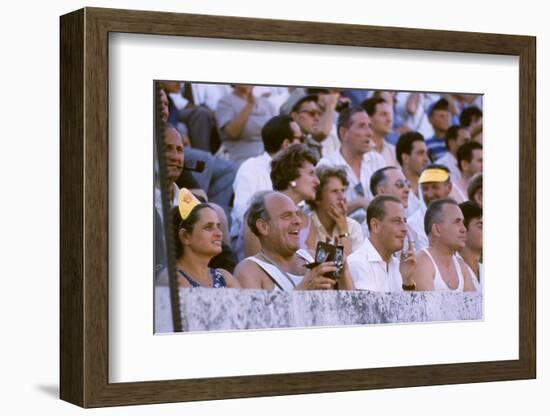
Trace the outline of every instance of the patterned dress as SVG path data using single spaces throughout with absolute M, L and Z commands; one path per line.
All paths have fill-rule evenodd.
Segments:
M 209 268 L 210 276 L 211 274 L 213 284 L 212 287 L 215 288 L 223 288 L 227 287 L 226 281 L 223 276 L 218 270 L 213 268 Z M 192 287 L 201 287 L 201 285 L 186 273 L 179 269 L 178 271 L 189 283 Z

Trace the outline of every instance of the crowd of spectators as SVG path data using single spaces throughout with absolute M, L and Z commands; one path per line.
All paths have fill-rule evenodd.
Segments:
M 174 239 L 176 272 L 182 287 L 232 287 L 288 290 L 329 289 L 395 292 L 407 290 L 483 291 L 482 243 L 482 170 L 483 160 L 482 95 L 438 93 L 212 84 L 165 81 L 157 83 L 158 121 L 162 126 L 155 168 L 155 284 L 167 284 L 165 228 L 169 229 Z M 320 243 L 327 243 L 343 248 L 342 261 L 325 261 L 315 258 Z M 163 210 L 163 195 L 170 206 Z M 164 220 L 163 212 L 169 212 L 170 220 Z

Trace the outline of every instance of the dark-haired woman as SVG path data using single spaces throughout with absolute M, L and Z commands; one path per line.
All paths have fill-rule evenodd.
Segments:
M 173 208 L 172 215 L 175 234 L 176 268 L 180 287 L 190 287 L 231 288 L 240 287 L 238 281 L 227 271 L 223 269 L 216 269 L 208 267 L 210 260 L 222 251 L 222 233 L 219 218 L 215 210 L 208 203 L 200 203 L 192 208 L 186 219 L 182 220 L 179 207 Z

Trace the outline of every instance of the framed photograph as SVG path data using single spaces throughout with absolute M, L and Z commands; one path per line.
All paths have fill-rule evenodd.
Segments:
M 87 407 L 343 391 L 535 378 L 536 374 L 535 289 L 535 243 L 536 239 L 535 144 L 535 37 L 519 36 L 181 14 L 88 8 L 61 17 L 61 294 L 61 399 Z M 153 282 L 154 219 L 153 215 L 154 147 L 152 137 L 159 137 L 154 110 L 159 108 L 157 82 L 164 80 L 234 85 L 324 87 L 339 89 L 472 94 L 483 99 L 484 263 L 486 280 L 480 315 L 472 321 L 406 325 L 340 325 L 330 322 L 327 327 L 284 329 L 275 324 L 264 330 L 192 332 L 164 335 L 155 330 L 154 306 L 159 305 Z M 204 289 L 174 289 L 164 311 L 169 318 L 189 316 L 189 304 L 175 302 L 177 294 L 211 297 L 220 292 Z

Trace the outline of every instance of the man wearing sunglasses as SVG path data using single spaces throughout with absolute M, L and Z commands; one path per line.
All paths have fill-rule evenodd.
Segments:
M 328 136 L 333 123 L 333 111 L 322 110 L 319 104 L 319 97 L 315 94 L 310 94 L 299 99 L 292 107 L 290 115 L 300 128 L 304 136 L 304 142 L 309 149 L 313 151 L 319 160 L 323 154 L 323 142 Z

